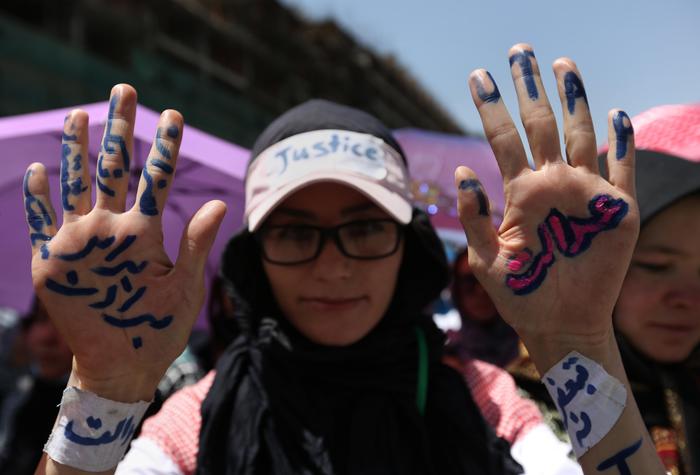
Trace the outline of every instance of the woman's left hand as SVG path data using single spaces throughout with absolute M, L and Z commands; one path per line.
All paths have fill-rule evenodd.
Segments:
M 634 195 L 634 148 L 632 128 L 626 113 L 612 110 L 608 116 L 610 148 L 607 161 L 610 172 L 608 181 L 600 176 L 594 132 L 585 91 L 576 65 L 567 57 L 556 60 L 553 66 L 563 111 L 567 161 L 562 158 L 556 121 L 543 87 L 537 63 L 530 45 L 520 44 L 510 49 L 511 72 L 518 96 L 521 116 L 534 161 L 534 170 L 529 166 L 522 142 L 491 75 L 482 69 L 470 75 L 470 89 L 503 176 L 506 205 L 504 219 L 498 231 L 493 229 L 484 192 L 473 172 L 465 167 L 458 168 L 455 175 L 459 193 L 459 215 L 468 237 L 470 265 L 493 299 L 505 320 L 514 327 L 531 351 L 540 370 L 545 371 L 563 356 L 563 348 L 608 344 L 612 331 L 611 315 L 638 235 L 638 213 Z

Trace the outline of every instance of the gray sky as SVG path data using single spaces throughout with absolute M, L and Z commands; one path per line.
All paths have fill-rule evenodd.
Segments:
M 471 70 L 482 67 L 490 71 L 498 83 L 503 99 L 520 128 L 516 98 L 510 77 L 507 55 L 508 48 L 518 42 L 532 43 L 542 71 L 545 87 L 558 119 L 561 113 L 550 64 L 559 56 L 569 56 L 579 65 L 587 92 L 599 143 L 606 139 L 606 113 L 612 107 L 620 107 L 632 116 L 658 104 L 700 102 L 700 0 L 637 0 L 633 1 L 597 0 L 573 2 L 548 0 L 524 2 L 497 0 L 474 2 L 451 0 L 282 0 L 285 4 L 295 7 L 308 18 L 317 19 L 332 17 L 347 29 L 362 43 L 381 53 L 392 53 L 452 115 L 467 130 L 481 133 L 481 123 L 468 93 L 467 76 Z

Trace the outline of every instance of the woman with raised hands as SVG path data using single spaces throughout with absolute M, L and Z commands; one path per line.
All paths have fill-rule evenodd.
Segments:
M 505 444 L 485 421 L 462 376 L 442 362 L 442 337 L 423 308 L 445 284 L 446 269 L 441 248 L 426 216 L 411 207 L 408 173 L 401 149 L 383 125 L 367 114 L 325 102 L 311 102 L 285 113 L 263 133 L 254 147 L 246 181 L 245 228 L 231 239 L 222 261 L 241 332 L 222 356 L 201 404 L 195 473 L 357 474 L 362 473 L 508 474 L 521 472 Z M 530 169 L 523 146 L 491 75 L 480 69 L 470 75 L 470 89 L 504 178 L 507 211 L 499 231 L 492 229 L 487 198 L 473 171 L 461 166 L 455 173 L 460 218 L 469 239 L 469 263 L 507 321 L 518 331 L 563 413 L 584 473 L 663 473 L 630 392 L 613 335 L 611 315 L 638 232 L 638 217 L 634 197 L 634 143 L 627 116 L 619 110 L 610 113 L 610 180 L 599 177 L 593 129 L 580 74 L 572 61 L 563 58 L 553 63 L 564 114 L 568 163 L 562 160 L 556 124 L 531 46 L 520 44 L 510 50 L 511 71 L 536 168 Z M 124 211 L 136 92 L 122 84 L 113 90 L 109 117 L 97 166 L 97 201 L 91 209 L 88 171 L 79 158 L 86 156 L 86 114 L 75 110 L 65 120 L 62 183 L 64 225 L 57 231 L 45 171 L 39 163 L 30 166 L 25 179 L 24 198 L 33 249 L 32 269 L 35 288 L 75 354 L 73 370 L 39 473 L 113 472 L 164 370 L 181 351 L 203 299 L 203 264 L 225 210 L 222 202 L 207 203 L 187 225 L 174 266 L 163 251 L 160 218 L 173 177 L 183 124 L 179 113 L 164 111 L 132 210 Z M 150 448 L 136 445 L 119 470 L 140 470 L 129 458 L 155 456 L 160 463 L 143 469 L 149 473 L 182 473 L 178 466 L 154 455 L 178 451 L 178 434 L 170 434 L 171 447 L 158 437 L 168 426 L 145 424 L 144 433 L 151 433 Z

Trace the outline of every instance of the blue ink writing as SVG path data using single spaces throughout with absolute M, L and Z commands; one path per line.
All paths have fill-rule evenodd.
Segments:
M 116 310 L 120 312 L 125 312 L 129 310 L 133 304 L 137 302 L 144 294 L 146 290 L 146 287 L 141 287 L 128 299 L 123 303 L 121 307 Z
M 157 203 L 153 191 L 153 179 L 145 166 L 141 174 L 146 182 L 146 186 L 140 198 L 139 203 L 140 210 L 142 214 L 150 216 L 158 215 Z
M 486 197 L 482 190 L 481 184 L 478 180 L 474 179 L 465 179 L 460 182 L 459 187 L 462 190 L 469 190 L 473 191 L 476 195 L 479 205 L 479 215 L 484 216 L 489 216 L 488 205 Z
M 97 437 L 82 436 L 74 432 L 74 420 L 69 421 L 66 425 L 64 430 L 64 434 L 67 439 L 79 445 L 88 446 L 106 445 L 114 442 L 118 439 L 122 439 L 122 445 L 129 441 L 135 429 L 135 425 L 132 417 L 119 421 L 113 433 L 106 431 Z M 100 420 L 98 428 L 92 427 L 88 422 L 88 426 L 93 429 L 99 429 L 102 424 Z M 100 419 L 93 419 L 93 425 Z
M 66 275 L 67 281 L 68 281 L 70 285 L 76 285 L 78 282 L 78 276 L 76 271 L 69 271 Z
M 173 319 L 171 315 L 166 316 L 160 319 L 160 320 L 151 314 L 145 314 L 135 317 L 122 319 L 105 314 L 103 314 L 103 318 L 107 323 L 120 328 L 128 328 L 137 326 L 146 323 L 152 328 L 157 329 L 163 329 L 170 325 Z
M 563 417 L 563 421 L 565 428 L 569 429 L 569 420 L 580 427 L 575 432 L 576 441 L 580 447 L 584 447 L 584 439 L 590 434 L 592 427 L 590 416 L 583 410 L 578 414 L 572 411 L 568 412 L 567 407 L 578 394 L 585 389 L 587 394 L 594 394 L 597 390 L 592 384 L 588 384 L 589 374 L 586 368 L 578 363 L 578 357 L 571 357 L 562 363 L 562 369 L 569 371 L 573 369 L 576 374 L 575 378 L 569 379 L 564 383 L 565 390 L 560 387 L 556 387 L 556 404 Z M 555 386 L 555 381 L 551 378 L 547 378 L 547 383 L 551 386 Z
M 155 143 L 156 148 L 161 155 L 168 160 L 172 158 L 169 150 L 163 142 L 160 128 L 158 128 L 156 136 Z
M 68 261 L 73 261 L 82 259 L 86 257 L 93 251 L 95 247 L 102 249 L 106 249 L 113 244 L 115 240 L 114 236 L 108 237 L 101 241 L 97 236 L 93 236 L 88 242 L 85 247 L 81 250 L 75 253 L 69 254 L 65 254 L 57 255 L 57 257 L 63 260 Z
M 107 290 L 106 296 L 102 301 L 89 304 L 90 308 L 102 309 L 112 305 L 116 298 L 117 289 L 117 285 L 111 285 Z
M 96 288 L 81 288 L 71 287 L 65 286 L 49 278 L 46 282 L 46 288 L 57 293 L 67 296 L 87 296 L 96 294 L 99 290 Z
M 113 261 L 115 258 L 131 246 L 136 239 L 136 235 L 128 235 L 118 246 L 105 257 L 105 260 L 109 262 Z
M 628 140 L 633 133 L 633 128 L 630 120 L 627 114 L 619 110 L 613 119 L 613 126 L 616 136 L 616 159 L 618 160 L 623 159 L 627 152 Z M 625 125 L 625 120 L 626 120 L 629 125 Z
M 140 348 L 143 344 L 141 337 L 134 337 L 132 340 L 132 344 L 135 349 L 136 349 Z
M 105 153 L 114 154 L 117 152 L 115 145 L 118 146 L 121 153 L 124 165 L 122 170 L 128 174 L 130 167 L 130 157 L 127 149 L 126 142 L 121 135 L 112 133 L 112 128 L 115 117 L 115 112 L 119 97 L 118 95 L 114 95 L 110 101 L 108 116 L 105 133 L 103 138 L 102 147 Z
M 575 433 L 578 444 L 582 447 L 583 445 L 583 441 L 590 433 L 592 426 L 590 418 L 586 412 L 581 412 L 580 415 L 581 421 L 583 424 L 583 428 L 579 430 Z
M 87 186 L 83 186 L 82 180 L 81 176 L 77 178 L 70 183 L 70 175 L 69 170 L 70 166 L 69 161 L 71 150 L 70 146 L 64 143 L 62 146 L 62 152 L 60 174 L 62 205 L 64 210 L 68 211 L 72 211 L 76 208 L 70 204 L 69 198 L 70 194 L 76 196 L 87 190 Z M 80 170 L 80 155 L 77 154 L 73 169 L 76 170 Z
M 575 112 L 575 108 L 576 100 L 582 98 L 588 106 L 588 101 L 584 87 L 580 79 L 576 73 L 572 71 L 568 71 L 564 76 L 564 83 L 565 95 L 567 99 L 567 103 L 568 111 L 572 116 Z
M 132 286 L 127 276 L 124 276 L 121 280 L 122 288 L 127 292 L 131 292 L 132 288 Z
M 162 160 L 158 159 L 151 159 L 150 161 L 151 165 L 152 165 L 160 169 L 169 174 L 173 174 L 173 167 L 166 162 Z
M 36 245 L 36 241 L 43 241 L 45 242 L 50 240 L 51 238 L 52 237 L 43 233 L 30 233 L 30 238 L 32 246 Z
M 86 420 L 87 425 L 92 429 L 96 430 L 101 428 L 102 424 L 102 422 L 100 418 L 94 418 L 90 415 Z
M 167 134 L 169 137 L 174 139 L 178 137 L 179 133 L 179 130 L 177 126 L 173 125 L 172 125 L 167 128 Z
M 92 269 L 92 271 L 99 275 L 106 276 L 114 276 L 118 274 L 122 271 L 126 269 L 129 273 L 136 274 L 141 272 L 146 266 L 148 262 L 144 261 L 137 265 L 134 261 L 126 261 L 114 267 L 97 267 Z
M 484 85 L 484 81 L 480 77 L 476 79 L 475 85 L 478 97 L 483 101 L 487 103 L 497 103 L 501 97 L 500 92 L 491 74 L 487 71 L 486 73 L 490 80 L 493 87 L 493 91 L 489 93 L 486 92 Z
M 103 183 L 98 177 L 96 181 L 98 186 L 98 189 L 109 196 L 115 197 L 115 191 L 110 188 Z
M 516 61 L 521 69 L 522 78 L 525 83 L 529 98 L 533 100 L 537 100 L 539 96 L 537 86 L 535 82 L 532 60 L 535 57 L 534 52 L 526 50 L 512 55 L 509 59 L 511 68 Z
M 374 145 L 367 145 L 363 143 L 352 142 L 350 137 L 344 137 L 342 141 L 337 134 L 333 133 L 329 139 L 325 139 L 310 144 L 293 147 L 287 147 L 277 152 L 274 156 L 280 159 L 281 162 L 279 170 L 271 170 L 267 176 L 273 175 L 278 176 L 284 174 L 289 166 L 290 162 L 321 158 L 331 153 L 340 152 L 346 153 L 350 152 L 358 157 L 367 159 L 373 162 L 377 161 L 384 157 L 384 153 L 382 149 Z
M 29 179 L 33 173 L 31 169 L 26 172 L 23 183 L 23 187 L 25 202 L 25 207 L 28 224 L 34 231 L 41 232 L 46 224 L 48 226 L 52 225 L 52 219 L 41 200 L 37 199 L 29 190 Z M 34 209 L 34 205 L 38 207 L 38 212 Z
M 631 472 L 626 460 L 634 454 L 641 447 L 642 441 L 641 437 L 638 441 L 609 458 L 603 461 L 596 467 L 598 471 L 603 471 L 616 466 L 621 475 L 631 475 Z

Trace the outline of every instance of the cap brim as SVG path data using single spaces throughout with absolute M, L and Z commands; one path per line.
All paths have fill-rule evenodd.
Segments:
M 691 161 L 657 152 L 644 150 L 636 150 L 636 188 L 642 226 L 654 216 L 675 202 L 691 194 L 700 192 L 700 163 Z
M 306 175 L 297 180 L 293 181 L 271 194 L 262 202 L 251 211 L 247 217 L 247 224 L 249 232 L 254 232 L 274 210 L 281 203 L 292 194 L 300 189 L 315 183 L 326 182 L 333 182 L 348 186 L 366 196 L 380 208 L 387 212 L 390 216 L 402 224 L 408 224 L 412 218 L 412 204 L 399 194 L 388 189 L 384 185 L 353 175 L 344 172 L 340 173 L 331 171 L 327 171 L 319 173 Z

